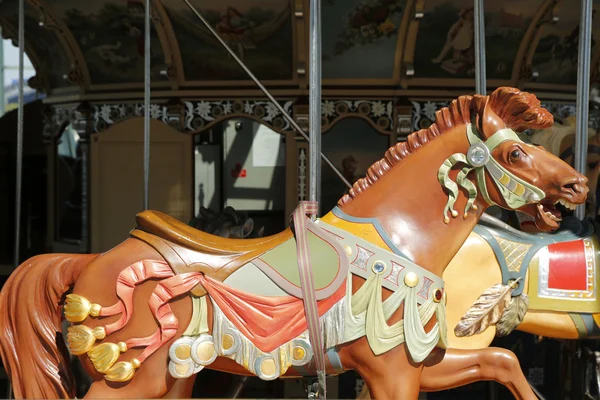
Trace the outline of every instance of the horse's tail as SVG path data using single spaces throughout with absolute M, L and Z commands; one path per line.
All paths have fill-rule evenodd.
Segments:
M 62 337 L 62 321 L 61 304 L 63 296 L 77 280 L 85 266 L 98 255 L 76 254 L 47 254 L 34 257 L 21 264 L 11 275 L 5 284 L 0 295 L 0 355 L 13 386 L 15 398 L 71 398 L 75 396 L 74 381 L 69 364 L 69 355 Z

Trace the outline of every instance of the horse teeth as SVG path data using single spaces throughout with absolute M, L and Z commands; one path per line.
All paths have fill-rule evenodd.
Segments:
M 562 221 L 562 218 L 557 217 L 553 214 L 549 212 L 545 212 L 547 211 L 543 212 L 551 219 L 558 222 Z
M 562 198 L 557 201 L 557 203 L 563 204 L 562 205 L 571 210 L 575 210 L 577 206 L 574 204 L 565 199 Z

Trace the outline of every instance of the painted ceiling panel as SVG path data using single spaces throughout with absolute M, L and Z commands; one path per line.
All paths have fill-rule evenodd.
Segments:
M 425 0 L 424 16 L 420 23 L 417 39 L 414 60 L 415 76 L 423 78 L 474 78 L 475 72 L 474 61 L 473 0 Z M 486 55 L 487 79 L 510 79 L 518 50 L 532 19 L 542 4 L 544 0 L 503 0 L 503 1 L 485 1 Z
M 207 0 L 195 0 L 191 2 L 212 26 L 260 80 L 292 80 L 294 67 L 294 55 L 291 0 L 226 0 L 222 2 Z M 251 80 L 243 70 L 181 0 L 163 0 L 162 3 L 167 11 L 181 51 L 184 66 L 185 80 L 190 81 L 231 80 Z
M 394 62 L 401 19 L 405 9 L 406 0 L 324 0 L 322 4 L 322 50 L 323 54 L 322 73 L 324 79 L 392 79 L 394 71 Z
M 144 5 L 141 1 L 131 0 L 115 0 L 93 1 L 69 0 L 45 0 L 53 8 L 57 16 L 62 19 L 71 31 L 81 49 L 89 68 L 92 84 L 125 83 L 142 83 L 144 78 Z M 151 53 L 152 81 L 164 80 L 159 72 L 166 68 L 164 56 L 160 42 L 153 25 L 151 25 Z
M 69 59 L 63 46 L 55 31 L 47 29 L 40 25 L 40 17 L 33 8 L 26 4 L 25 7 L 25 17 L 26 45 L 34 53 L 29 55 L 32 60 L 41 71 L 37 71 L 43 78 L 47 79 L 50 87 L 57 88 L 69 86 L 69 82 L 63 77 L 69 72 L 70 66 Z M 18 2 L 0 2 L 0 19 L 6 19 L 7 21 L 14 30 L 14 37 L 16 38 L 18 26 Z
M 532 61 L 532 68 L 539 73 L 537 82 L 576 85 L 577 79 L 578 42 L 580 11 L 580 1 L 563 0 L 554 8 L 554 16 L 558 17 L 558 22 L 551 24 L 545 24 L 541 29 L 540 39 L 535 50 Z M 598 18 L 593 15 L 592 24 L 592 50 L 597 38 L 595 34 L 599 26 Z M 593 5 L 595 15 L 598 6 L 597 0 Z

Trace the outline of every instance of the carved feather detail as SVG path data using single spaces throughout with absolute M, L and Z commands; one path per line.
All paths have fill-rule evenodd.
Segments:
M 500 337 L 508 335 L 511 332 L 521 323 L 528 309 L 529 299 L 526 294 L 522 294 L 511 298 L 509 304 L 504 311 L 504 312 L 497 325 L 497 330 L 496 335 Z
M 510 301 L 512 291 L 514 290 L 514 286 L 510 285 L 496 284 L 488 289 L 482 294 L 461 319 L 454 330 L 457 337 L 466 337 L 481 333 L 491 325 L 495 324 L 499 321 Z

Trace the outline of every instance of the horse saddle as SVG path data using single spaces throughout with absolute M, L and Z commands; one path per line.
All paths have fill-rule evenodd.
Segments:
M 302 299 L 296 251 L 296 241 L 293 233 L 289 228 L 275 235 L 254 239 L 234 239 L 224 238 L 201 231 L 181 222 L 174 218 L 160 212 L 148 210 L 140 213 L 136 216 L 136 228 L 131 231 L 129 235 L 145 242 L 157 250 L 168 263 L 176 274 L 191 272 L 201 272 L 211 278 L 222 282 L 239 269 L 250 263 L 257 267 L 288 294 Z M 347 276 L 348 268 L 348 259 L 343 249 L 334 237 L 321 230 L 313 224 L 308 230 L 308 244 L 310 252 L 310 260 L 313 271 L 317 300 L 326 298 L 335 292 Z M 196 296 L 203 296 L 207 291 L 199 284 L 190 292 Z

